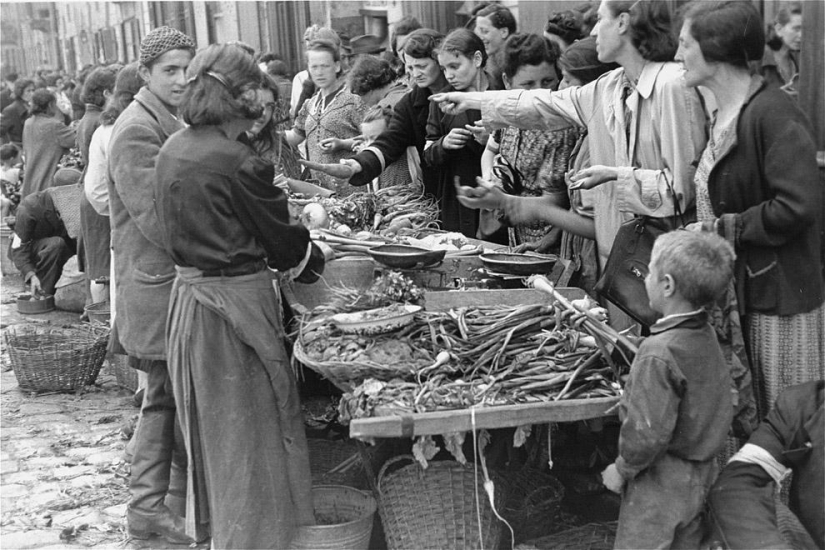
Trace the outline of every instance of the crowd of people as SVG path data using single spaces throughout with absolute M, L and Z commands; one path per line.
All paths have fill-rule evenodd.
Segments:
M 729 442 L 744 443 L 787 387 L 825 378 L 825 292 L 823 194 L 810 123 L 795 102 L 802 15 L 797 5 L 784 6 L 767 29 L 751 1 L 689 2 L 677 18 L 667 2 L 607 0 L 548 15 L 544 34 L 521 33 L 509 8 L 482 2 L 467 25 L 444 34 L 407 17 L 396 24 L 388 46 L 369 34 L 346 41 L 333 29 L 312 25 L 305 33 L 306 68 L 293 76 L 283 59 L 236 41 L 196 50 L 193 39 L 170 27 L 154 28 L 141 42 L 138 62 L 85 68 L 74 80 L 59 72 L 40 72 L 32 79 L 6 75 L 0 120 L 3 219 L 15 225 L 10 252 L 32 294 L 53 294 L 64 263 L 76 252 L 87 280 L 88 302 L 112 301 L 111 352 L 124 354 L 142 374 L 141 422 L 132 442 L 128 531 L 135 539 L 158 535 L 175 544 L 212 538 L 214 548 L 285 548 L 299 525 L 313 525 L 307 448 L 295 379 L 287 362 L 279 282 L 316 282 L 332 252 L 288 216 L 287 192 L 345 197 L 356 191 L 408 185 L 436 199 L 442 228 L 520 251 L 555 253 L 575 266 L 576 284 L 592 294 L 622 224 L 638 215 L 663 220 L 674 229 L 656 242 L 645 283 L 651 306 L 660 316 L 639 350 L 622 400 L 619 457 L 604 473 L 605 486 L 624 495 L 616 547 L 697 547 L 706 532 L 701 513 L 717 475 L 716 458 Z M 715 538 L 753 541 L 727 513 L 725 485 L 713 488 Z M 800 464 L 781 455 L 783 442 L 772 443 L 773 463 L 747 445 L 731 461 L 772 466 L 768 474 Z M 821 466 L 819 483 L 795 483 L 796 501 L 822 505 Z M 608 303 L 613 328 L 636 329 L 633 319 Z M 821 385 L 804 413 L 822 422 Z

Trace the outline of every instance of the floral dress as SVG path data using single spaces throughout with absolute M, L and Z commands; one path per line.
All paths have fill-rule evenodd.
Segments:
M 343 150 L 332 152 L 324 151 L 320 146 L 321 141 L 328 138 L 350 139 L 360 134 L 360 125 L 366 109 L 360 98 L 348 91 L 344 86 L 324 98 L 320 90 L 302 106 L 296 118 L 294 128 L 305 135 L 308 160 L 325 164 L 338 164 L 340 160 L 354 156 L 352 151 Z M 357 191 L 354 186 L 318 171 L 312 170 L 311 177 L 323 187 L 334 191 L 340 196 L 345 196 Z
M 717 302 L 710 312 L 712 321 L 721 347 L 730 368 L 737 397 L 735 404 L 734 433 L 743 438 L 751 433 L 758 423 L 756 402 L 753 392 L 751 370 L 742 328 L 735 285 L 735 281 L 731 280 L 725 293 Z M 712 168 L 724 152 L 729 149 L 735 137 L 736 119 L 722 132 L 718 141 L 714 140 L 712 129 L 708 143 L 701 157 L 695 174 L 697 222 L 710 227 L 716 219 L 708 190 L 708 181 Z M 727 452 L 732 455 L 734 443 L 729 440 Z M 714 117 L 712 127 L 717 124 Z
M 556 195 L 566 198 L 567 194 L 565 175 L 570 157 L 578 141 L 582 130 L 574 125 L 560 130 L 522 130 L 510 127 L 495 133 L 499 145 L 499 155 L 518 171 L 521 182 L 521 189 L 516 191 L 519 196 L 529 196 Z M 510 227 L 510 246 L 541 240 L 552 227 L 542 222 Z M 493 177 L 497 177 L 495 167 Z

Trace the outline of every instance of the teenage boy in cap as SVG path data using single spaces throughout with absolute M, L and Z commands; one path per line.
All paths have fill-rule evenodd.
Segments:
M 174 263 L 165 251 L 154 206 L 155 164 L 160 148 L 170 135 L 184 126 L 175 115 L 186 86 L 185 72 L 194 54 L 195 45 L 191 38 L 172 28 L 160 27 L 149 33 L 141 42 L 139 73 L 145 84 L 115 123 L 110 141 L 109 172 L 110 220 L 115 263 L 114 268 L 118 314 L 115 319 L 112 342 L 118 352 L 128 354 L 148 376 L 131 467 L 130 500 L 127 512 L 128 533 L 132 538 L 145 539 L 158 534 L 171 543 L 193 543 L 184 531 L 186 454 L 179 433 L 176 439 L 176 407 L 167 368 L 165 338 L 168 303 L 175 274 Z

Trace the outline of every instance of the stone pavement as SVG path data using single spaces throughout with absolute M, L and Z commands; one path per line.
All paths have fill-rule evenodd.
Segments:
M 85 547 L 131 549 L 185 548 L 185 546 L 171 545 L 157 538 L 146 541 L 130 540 L 125 530 L 125 511 L 128 500 L 128 465 L 122 458 L 130 427 L 138 412 L 132 401 L 132 392 L 119 387 L 113 374 L 105 365 L 95 384 L 79 394 L 55 393 L 33 394 L 20 390 L 10 365 L 4 339 L 2 345 L 2 373 L 0 377 L 0 549 L 76 549 Z M 5 332 L 23 324 L 66 324 L 79 322 L 78 314 L 57 311 L 35 316 L 20 315 L 16 310 L 15 296 L 20 290 L 19 276 L 3 276 L 0 306 L 0 328 Z

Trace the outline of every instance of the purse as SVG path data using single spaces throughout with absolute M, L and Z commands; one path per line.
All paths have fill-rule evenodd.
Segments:
M 622 224 L 616 236 L 602 274 L 594 288 L 599 295 L 614 304 L 636 321 L 646 327 L 652 326 L 660 315 L 650 308 L 644 281 L 649 271 L 648 267 L 654 242 L 659 235 L 685 226 L 685 220 L 671 187 L 671 193 L 674 198 L 675 216 L 666 218 L 655 218 L 644 216 L 638 216 Z

